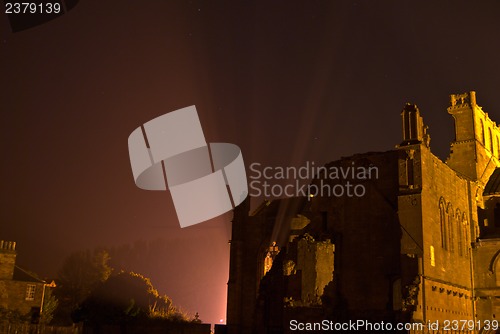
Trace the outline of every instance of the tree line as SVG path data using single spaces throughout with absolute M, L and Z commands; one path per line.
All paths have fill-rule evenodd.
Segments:
M 120 324 L 132 322 L 169 321 L 174 322 L 201 322 L 198 318 L 190 319 L 185 312 L 176 307 L 168 296 L 160 294 L 152 284 L 149 278 L 134 272 L 114 269 L 111 265 L 111 257 L 109 251 L 104 249 L 76 251 L 67 257 L 59 271 L 56 281 L 56 286 L 46 300 L 42 314 L 41 321 L 57 325 L 70 325 L 74 323 L 85 322 L 91 324 Z

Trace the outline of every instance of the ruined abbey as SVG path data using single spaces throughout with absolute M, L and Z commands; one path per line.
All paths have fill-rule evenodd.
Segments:
M 500 128 L 476 102 L 476 92 L 451 95 L 448 111 L 455 123 L 455 138 L 451 144 L 450 157 L 444 162 L 431 152 L 430 135 L 417 106 L 407 103 L 401 113 L 403 139 L 392 151 L 358 154 L 329 163 L 327 167 L 363 166 L 364 168 L 377 167 L 377 178 L 358 179 L 366 190 L 363 196 L 311 196 L 311 198 L 293 198 L 265 202 L 258 208 L 250 213 L 248 200 L 234 210 L 229 280 L 228 282 L 227 333 L 288 333 L 297 331 L 290 324 L 331 321 L 333 324 L 359 320 L 388 323 L 426 323 L 439 321 L 440 326 L 454 320 L 478 324 L 476 327 L 500 318 Z M 453 327 L 454 333 L 495 332 L 490 328 Z M 312 184 L 349 182 L 346 179 L 314 179 Z M 424 327 L 420 332 L 433 333 L 444 332 L 441 326 L 437 332 Z

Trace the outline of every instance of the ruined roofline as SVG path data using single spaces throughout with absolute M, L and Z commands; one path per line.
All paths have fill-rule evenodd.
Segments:
M 460 131 L 457 129 L 463 129 L 469 132 L 470 139 L 462 141 L 457 140 L 459 136 L 455 134 L 455 140 L 450 143 L 450 149 L 454 149 L 458 154 L 458 162 L 448 163 L 453 152 L 446 159 L 442 159 L 433 153 L 430 144 L 430 134 L 417 105 L 412 103 L 406 103 L 401 111 L 402 121 L 402 130 L 403 138 L 402 142 L 393 149 L 381 151 L 371 151 L 344 156 L 321 165 L 316 166 L 315 168 L 321 167 L 328 168 L 334 166 L 340 166 L 352 163 L 366 159 L 369 164 L 372 157 L 378 157 L 391 154 L 408 148 L 412 146 L 419 146 L 423 149 L 427 148 L 427 154 L 430 154 L 436 162 L 444 165 L 453 170 L 456 176 L 467 181 L 476 181 L 477 177 L 460 167 L 463 161 L 475 161 L 474 163 L 477 167 L 478 163 L 470 155 L 460 156 L 462 148 L 452 145 L 467 142 L 480 141 L 476 132 L 476 123 L 471 121 L 471 115 L 475 118 L 479 117 L 485 120 L 484 135 L 486 139 L 482 144 L 496 162 L 500 157 L 500 131 L 495 122 L 490 119 L 487 113 L 482 110 L 477 104 L 475 91 L 471 91 L 463 94 L 451 94 L 449 104 L 447 110 L 455 119 L 455 132 Z M 249 215 L 254 216 L 265 210 L 276 201 L 281 201 L 287 198 L 279 198 L 275 199 L 267 199 L 259 204 L 259 206 Z M 457 121 L 456 113 L 468 113 L 469 123 L 458 126 L 456 123 L 462 120 Z M 489 134 L 490 128 L 494 136 L 493 147 L 497 149 L 491 149 L 492 141 Z M 308 182 L 313 182 L 316 177 L 312 177 Z
M 269 212 L 269 210 L 275 211 L 279 211 L 279 206 L 283 204 L 288 205 L 296 205 L 302 209 L 306 206 L 307 202 L 307 196 L 295 196 L 293 197 L 289 197 L 270 199 L 266 199 L 261 202 L 258 207 L 249 214 L 249 217 L 257 216 L 263 212 Z
M 354 153 L 353 155 L 347 156 L 341 156 L 339 159 L 328 162 L 323 166 L 326 166 L 337 162 L 353 160 L 374 156 L 382 155 L 397 151 L 397 149 L 387 149 L 389 150 L 377 151 L 370 151 L 363 153 Z
M 484 111 L 482 107 L 477 104 L 477 96 L 475 91 L 470 91 L 465 93 L 459 94 L 450 94 L 450 104 L 447 109 L 448 113 L 456 119 L 455 115 L 468 110 L 472 110 L 476 116 L 480 116 L 478 118 L 484 122 L 485 132 L 486 132 L 488 126 L 491 126 L 495 134 L 500 135 L 500 128 L 497 122 L 491 118 L 490 118 L 488 113 Z M 470 140 L 476 139 L 478 138 L 470 138 Z M 475 118 L 473 124 L 475 127 Z M 455 140 L 456 143 L 461 140 Z

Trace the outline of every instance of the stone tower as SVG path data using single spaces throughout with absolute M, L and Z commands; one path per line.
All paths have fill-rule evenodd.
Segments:
M 447 110 L 453 116 L 455 123 L 455 139 L 451 144 L 451 152 L 446 164 L 460 174 L 474 181 L 478 180 L 480 184 L 484 185 L 488 180 L 494 169 L 499 166 L 500 132 L 495 122 L 491 120 L 488 116 L 476 102 L 476 93 L 472 91 L 462 94 L 454 94 L 450 95 L 450 105 Z

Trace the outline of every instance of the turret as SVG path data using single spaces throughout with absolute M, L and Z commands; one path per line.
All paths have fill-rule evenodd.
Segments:
M 447 162 L 450 167 L 462 175 L 467 177 L 472 180 L 479 180 L 484 185 L 493 171 L 499 164 L 498 158 L 499 154 L 500 144 L 499 140 L 500 132 L 497 126 L 488 116 L 476 102 L 476 93 L 473 91 L 461 94 L 454 94 L 450 95 L 450 104 L 447 109 L 449 114 L 453 116 L 455 123 L 455 139 L 451 145 L 451 152 Z
M 428 148 L 430 143 L 430 137 L 427 131 L 428 127 L 424 125 L 420 112 L 417 106 L 413 104 L 407 103 L 403 109 L 401 113 L 402 120 L 403 138 L 403 142 L 398 146 L 404 146 L 422 143 L 424 143 Z

